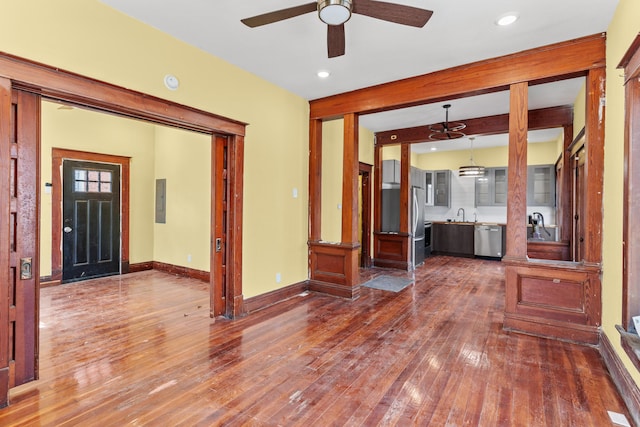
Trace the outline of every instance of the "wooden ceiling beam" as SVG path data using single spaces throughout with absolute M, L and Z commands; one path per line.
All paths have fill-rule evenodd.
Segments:
M 588 70 L 606 66 L 606 35 L 602 33 L 495 58 L 481 61 L 435 72 L 314 100 L 310 102 L 310 119 L 329 119 L 341 117 L 348 113 L 370 113 L 418 105 L 428 103 L 505 90 L 513 83 L 522 82 L 537 83 L 555 81 L 586 74 Z
M 566 106 L 553 107 L 529 111 L 529 130 L 536 130 L 554 128 L 572 124 L 573 120 L 573 108 L 570 104 Z M 508 133 L 509 129 L 509 114 L 498 115 L 455 121 L 465 123 L 466 127 L 462 132 L 469 136 L 491 135 Z M 404 143 L 416 143 L 432 141 L 428 138 L 432 132 L 429 128 L 430 125 L 424 125 L 415 127 L 385 131 L 376 133 L 376 144 L 380 145 L 384 145 Z

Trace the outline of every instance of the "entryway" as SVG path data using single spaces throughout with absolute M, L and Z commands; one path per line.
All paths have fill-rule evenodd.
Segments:
M 62 247 L 63 258 L 62 271 L 62 281 L 65 282 L 110 275 L 120 273 L 120 166 L 112 164 L 63 160 L 63 195 L 62 206 L 63 210 Z

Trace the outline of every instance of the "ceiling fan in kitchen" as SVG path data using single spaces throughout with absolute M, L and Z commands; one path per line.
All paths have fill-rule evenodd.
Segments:
M 372 0 L 318 0 L 313 2 L 271 12 L 240 20 L 244 24 L 252 28 L 269 24 L 317 11 L 320 20 L 327 25 L 327 34 L 328 56 L 330 58 L 341 56 L 345 54 L 345 40 L 344 25 L 350 18 L 352 14 L 358 14 L 394 23 L 416 27 L 423 27 L 432 15 L 432 11 L 411 6 Z

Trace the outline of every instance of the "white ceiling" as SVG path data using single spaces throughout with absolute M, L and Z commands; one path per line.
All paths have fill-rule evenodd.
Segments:
M 388 0 L 392 2 L 433 10 L 433 16 L 424 28 L 413 28 L 355 14 L 345 25 L 346 41 L 346 55 L 328 60 L 326 42 L 326 26 L 312 13 L 256 28 L 246 27 L 239 19 L 307 3 L 308 0 L 102 0 L 105 4 L 259 76 L 306 99 L 311 100 L 364 87 L 427 73 L 455 66 L 606 31 L 618 2 L 611 0 Z M 439 103 L 360 117 L 360 124 L 375 132 L 422 125 L 444 121 L 443 103 Z M 448 119 L 459 120 L 508 112 L 508 93 L 497 93 L 453 100 Z M 573 103 L 582 84 L 582 79 L 531 87 L 530 108 L 542 108 Z M 516 11 L 521 18 L 510 27 L 500 27 L 494 24 L 497 17 L 509 11 Z M 480 136 L 474 143 L 475 147 L 497 143 Z M 331 72 L 330 78 L 322 80 L 315 75 L 320 69 Z M 469 143 L 466 138 L 456 143 L 466 149 Z M 537 133 L 530 135 L 530 140 L 544 138 Z M 454 148 L 455 144 L 448 142 L 442 148 Z

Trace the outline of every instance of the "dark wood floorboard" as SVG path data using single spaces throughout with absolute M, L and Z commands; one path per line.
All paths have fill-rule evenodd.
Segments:
M 361 271 L 362 282 L 383 274 L 415 279 L 413 284 L 397 293 L 362 287 L 359 300 L 350 301 L 309 292 L 237 320 L 209 319 L 207 284 L 154 271 L 50 287 L 41 290 L 40 380 L 12 390 L 11 406 L 0 411 L 0 426 L 120 426 L 124 425 L 179 426 L 346 426 L 611 426 L 606 410 L 621 412 L 630 418 L 595 348 L 502 331 L 505 274 L 501 262 L 437 256 L 429 258 L 415 273 L 378 269 Z

